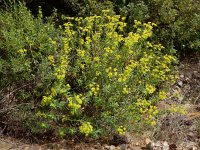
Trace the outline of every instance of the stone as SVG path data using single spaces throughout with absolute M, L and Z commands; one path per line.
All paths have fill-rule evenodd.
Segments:
M 190 132 L 188 133 L 187 134 L 187 139 L 190 141 L 194 142 L 197 137 L 197 134 L 196 136 L 194 132 Z
M 146 148 L 150 150 L 170 150 L 170 148 L 168 142 L 164 141 L 158 141 L 156 142 L 152 142 L 147 145 Z
M 109 142 L 110 145 L 114 145 L 117 146 L 122 144 L 126 144 L 130 143 L 130 139 L 125 135 L 123 135 L 115 134 L 111 140 Z
M 182 69 L 186 68 L 185 67 L 185 65 L 184 64 L 180 64 L 179 68 Z
M 111 146 L 106 145 L 105 148 L 107 150 L 116 150 L 116 147 L 113 145 L 109 145 Z
M 105 150 L 109 150 L 110 146 L 107 145 L 103 148 L 105 148 Z
M 194 71 L 193 74 L 194 77 L 196 78 L 200 78 L 200 73 L 198 71 Z
M 182 87 L 183 85 L 183 81 L 178 81 L 177 85 L 178 83 L 178 86 Z
M 128 150 L 141 150 L 141 147 L 137 146 L 130 146 Z
M 177 149 L 177 145 L 173 143 L 174 144 L 171 144 L 169 145 L 170 149 L 173 149 L 171 150 L 175 149 L 176 150 Z
M 180 78 L 184 78 L 184 75 L 182 74 L 181 73 Z
M 137 142 L 133 145 L 138 146 L 140 145 L 139 142 Z
M 147 145 L 152 142 L 149 138 L 146 138 L 145 141 L 146 146 Z
M 120 150 L 127 150 L 128 145 L 127 144 L 124 144 L 120 145 Z
M 95 144 L 93 147 L 96 149 L 100 149 L 98 148 L 102 145 L 99 143 Z
M 169 150 L 170 148 L 168 142 L 164 141 L 163 144 L 163 148 L 161 149 L 165 150 Z

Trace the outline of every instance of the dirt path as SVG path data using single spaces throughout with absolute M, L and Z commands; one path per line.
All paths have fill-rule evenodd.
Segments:
M 45 149 L 41 147 L 41 146 L 29 144 L 26 144 L 17 140 L 17 139 L 8 138 L 4 137 L 1 137 L 0 140 L 0 150 L 43 150 Z

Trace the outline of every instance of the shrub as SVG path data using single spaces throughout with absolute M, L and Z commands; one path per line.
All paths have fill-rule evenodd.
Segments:
M 140 0 L 132 1 L 112 0 L 115 5 L 115 9 L 117 13 L 122 14 L 128 17 L 128 22 L 132 22 L 133 18 L 136 19 L 147 22 L 150 21 L 156 23 L 158 26 L 157 30 L 155 31 L 156 39 L 160 41 L 163 45 L 169 47 L 173 47 L 180 52 L 188 51 L 192 49 L 198 50 L 200 41 L 199 42 L 200 26 L 200 2 L 196 0 L 195 1 L 187 0 Z
M 50 2 L 46 0 L 25 0 L 32 11 L 36 13 L 39 5 L 41 5 L 44 10 L 44 15 L 49 15 L 53 12 L 53 8 L 57 8 L 59 13 L 60 12 L 70 16 L 80 16 L 84 17 L 92 15 L 100 15 L 102 9 L 112 9 L 115 13 L 127 18 L 126 21 L 130 26 L 128 24 L 129 31 L 132 31 L 131 25 L 135 19 L 144 22 L 154 22 L 159 26 L 155 32 L 155 40 L 159 41 L 166 47 L 173 47 L 180 52 L 188 51 L 192 49 L 198 50 L 200 43 L 199 39 L 200 29 L 200 2 L 197 0 L 191 1 L 193 0 L 128 0 L 130 1 L 122 0 L 87 0 L 83 1 L 73 0 L 57 0 L 56 2 L 52 1 Z
M 68 21 L 64 25 L 64 30 L 63 35 L 60 39 L 52 37 L 50 40 L 54 51 L 48 57 L 48 63 L 53 69 L 52 86 L 46 92 L 41 102 L 41 108 L 36 115 L 43 122 L 41 126 L 55 129 L 63 137 L 67 135 L 82 134 L 86 136 L 91 135 L 97 136 L 107 134 L 113 132 L 120 132 L 121 135 L 125 129 L 129 129 L 136 126 L 142 122 L 153 125 L 155 124 L 157 111 L 156 102 L 166 97 L 166 85 L 174 81 L 175 77 L 173 64 L 176 62 L 176 58 L 168 54 L 163 53 L 164 48 L 161 44 L 153 43 L 148 40 L 152 35 L 152 28 L 157 25 L 153 23 L 142 23 L 136 20 L 134 26 L 135 32 L 124 33 L 124 28 L 126 27 L 125 18 L 117 15 L 110 16 L 108 10 L 104 10 L 102 16 L 92 16 L 84 18 L 80 17 L 68 17 Z
M 14 116 L 13 119 L 16 120 L 23 121 L 23 120 L 33 116 L 31 111 L 34 111 L 38 101 L 40 100 L 46 89 L 50 84 L 51 74 L 52 71 L 51 66 L 48 65 L 48 57 L 53 49 L 51 43 L 48 42 L 50 37 L 55 37 L 59 34 L 59 30 L 54 28 L 54 26 L 51 22 L 43 23 L 41 11 L 36 19 L 31 15 L 30 11 L 26 8 L 24 3 L 13 3 L 8 5 L 5 9 L 0 11 L 0 53 L 0 67 L 1 65 L 0 74 L 0 87 L 1 95 L 0 99 L 1 109 L 3 113 L 10 113 Z M 14 109 L 16 113 L 11 113 Z
M 151 18 L 155 18 L 154 21 L 156 23 L 160 26 L 160 28 L 158 32 L 158 37 L 164 42 L 162 43 L 167 43 L 164 41 L 172 42 L 176 49 L 180 51 L 188 51 L 188 49 L 199 49 L 199 44 L 200 22 L 200 2 L 198 1 L 184 0 L 185 1 L 177 0 L 163 0 L 165 1 L 158 0 L 154 0 L 150 5 Z

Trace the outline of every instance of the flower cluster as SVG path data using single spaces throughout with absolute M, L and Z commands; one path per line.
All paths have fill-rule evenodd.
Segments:
M 83 95 L 75 95 L 74 97 L 70 97 L 66 100 L 68 100 L 68 107 L 72 110 L 71 113 L 74 114 L 74 110 L 75 111 L 80 108 L 81 108 L 82 101 L 81 96 Z
M 125 135 L 126 128 L 122 126 L 120 126 L 115 130 L 121 135 Z
M 93 128 L 93 126 L 89 123 L 91 122 L 83 122 L 79 128 L 80 132 L 81 133 L 85 135 L 86 136 L 88 136 L 91 132 L 92 134 Z

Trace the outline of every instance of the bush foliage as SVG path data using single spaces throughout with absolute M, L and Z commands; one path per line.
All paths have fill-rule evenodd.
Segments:
M 162 43 L 170 44 L 174 45 L 177 50 L 182 51 L 187 51 L 190 49 L 197 49 L 198 51 L 200 44 L 199 38 L 200 32 L 200 2 L 198 1 L 184 0 L 153 0 L 149 5 L 151 20 L 157 24 L 158 24 L 159 28 L 159 29 L 156 34 L 157 34 L 158 38 L 162 41 Z
M 13 117 L 16 119 L 24 119 L 33 115 L 28 116 L 30 109 L 33 109 L 44 93 L 46 88 L 50 85 L 51 68 L 48 64 L 48 60 L 47 58 L 50 54 L 52 50 L 52 45 L 48 42 L 50 37 L 55 37 L 59 34 L 58 29 L 55 29 L 53 24 L 49 23 L 43 23 L 41 11 L 38 18 L 33 18 L 32 14 L 27 9 L 23 3 L 16 5 L 17 4 L 11 5 L 4 10 L 0 11 L 0 52 L 0 75 L 1 105 L 2 109 L 5 109 L 5 114 L 8 107 L 14 107 L 17 112 L 18 110 L 18 117 Z M 23 116 L 19 113 L 24 109 L 29 110 L 24 114 L 24 118 L 20 118 Z
M 144 22 L 148 22 L 148 21 L 156 23 L 158 27 L 155 31 L 155 39 L 160 41 L 164 46 L 169 47 L 173 47 L 180 52 L 188 51 L 192 49 L 199 50 L 200 18 L 200 2 L 196 1 L 194 2 L 190 0 L 133 0 L 129 1 L 125 0 L 120 0 L 102 1 L 100 2 L 96 0 L 89 0 L 81 5 L 80 9 L 81 15 L 85 15 L 88 11 L 94 14 L 98 14 L 100 10 L 104 8 L 110 6 L 114 6 L 108 8 L 112 9 L 116 13 L 127 18 L 125 23 L 128 23 L 128 31 L 132 30 L 131 24 L 136 20 L 139 20 Z
M 174 67 L 171 65 L 176 62 L 176 58 L 167 54 L 163 54 L 164 47 L 160 44 L 153 43 L 148 40 L 152 35 L 152 29 L 155 24 L 150 22 L 142 24 L 140 21 L 135 21 L 134 27 L 136 32 L 123 33 L 126 26 L 125 18 L 117 15 L 109 16 L 109 10 L 103 10 L 102 16 L 92 16 L 84 18 L 80 17 L 68 17 L 68 21 L 64 25 L 65 30 L 61 39 L 52 38 L 51 41 L 54 48 L 54 52 L 48 56 L 50 65 L 54 68 L 54 76 L 52 86 L 44 96 L 41 103 L 42 111 L 38 111 L 37 116 L 47 120 L 42 124 L 48 127 L 57 125 L 59 133 L 63 136 L 69 134 L 81 133 L 87 136 L 90 134 L 96 135 L 109 133 L 117 131 L 122 127 L 129 129 L 136 125 L 144 119 L 146 123 L 154 125 L 156 119 L 155 117 L 158 112 L 155 105 L 157 101 L 166 98 L 165 84 L 174 81 L 175 77 L 173 73 Z
M 160 30 L 160 27 L 151 22 L 143 23 L 134 19 L 134 17 L 127 18 L 119 15 L 114 15 L 113 7 L 109 1 L 107 3 L 88 0 L 84 2 L 90 4 L 82 10 L 84 13 L 90 12 L 88 17 L 66 17 L 65 24 L 56 28 L 53 21 L 55 18 L 46 18 L 44 23 L 42 11 L 39 9 L 38 17 L 33 17 L 31 13 L 26 8 L 24 3 L 14 4 L 5 9 L 0 11 L 0 54 L 1 52 L 0 60 L 1 68 L 0 72 L 1 108 L 5 107 L 5 100 L 10 106 L 15 105 L 17 109 L 12 115 L 21 122 L 25 122 L 28 128 L 34 132 L 45 131 L 48 129 L 54 130 L 62 137 L 69 135 L 100 136 L 115 132 L 117 133 L 124 134 L 125 130 L 129 130 L 141 124 L 155 125 L 158 111 L 156 105 L 158 101 L 166 98 L 166 94 L 167 86 L 175 81 L 175 65 L 177 61 L 175 57 L 165 52 L 170 50 L 161 45 L 157 40 L 161 37 L 153 38 L 153 28 Z M 144 17 L 149 18 L 146 15 L 149 9 L 144 2 L 133 7 L 136 12 L 131 14 L 137 16 L 139 20 Z M 142 7 L 145 11 L 137 12 L 138 7 Z M 112 9 L 100 11 L 102 7 Z M 121 14 L 123 10 L 119 10 Z
M 111 9 L 117 14 L 126 17 L 126 23 L 129 23 L 129 31 L 133 30 L 130 27 L 134 20 L 139 20 L 145 22 L 154 22 L 159 26 L 155 32 L 156 36 L 155 35 L 156 40 L 159 40 L 164 46 L 169 47 L 173 47 L 180 52 L 188 51 L 192 49 L 197 50 L 199 49 L 200 41 L 199 43 L 200 21 L 200 2 L 197 0 L 194 1 L 190 0 L 87 0 L 83 1 L 75 0 L 59 0 L 55 2 L 46 0 L 25 0 L 32 12 L 36 14 L 38 9 L 38 6 L 42 6 L 45 15 L 50 15 L 54 8 L 58 9 L 60 13 L 71 16 L 80 16 L 84 17 L 96 14 L 96 15 L 100 15 L 102 10 L 107 9 Z
M 127 16 L 127 22 L 131 24 L 135 18 L 136 19 L 147 22 L 150 21 L 155 23 L 159 26 L 155 32 L 155 38 L 161 42 L 164 45 L 168 47 L 173 47 L 180 52 L 188 51 L 192 49 L 198 50 L 200 41 L 199 42 L 200 26 L 200 2 L 196 0 L 197 1 L 187 0 L 132 0 L 128 1 L 124 0 L 112 0 L 113 4 L 115 7 L 115 12 L 122 15 Z

